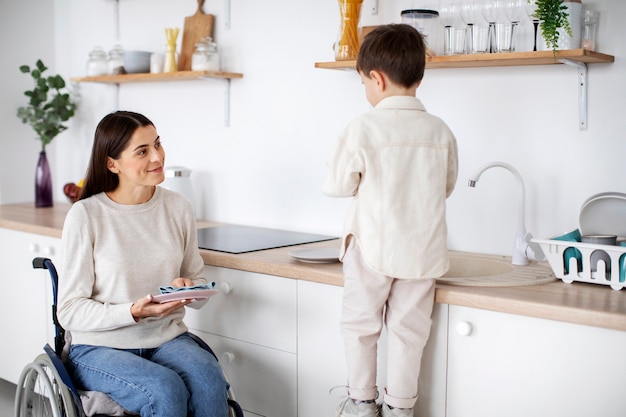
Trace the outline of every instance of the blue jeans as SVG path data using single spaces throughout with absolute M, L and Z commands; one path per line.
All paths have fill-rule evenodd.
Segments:
M 198 345 L 188 334 L 185 333 L 155 349 L 116 349 L 102 346 L 80 345 L 72 345 L 68 360 L 68 368 L 78 389 L 90 391 L 98 391 L 106 393 L 128 411 L 147 417 L 224 417 L 228 416 L 227 399 L 228 385 L 224 378 L 219 364 L 213 355 Z

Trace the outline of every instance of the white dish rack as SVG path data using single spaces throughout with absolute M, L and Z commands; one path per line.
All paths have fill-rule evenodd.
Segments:
M 626 246 L 614 246 L 536 238 L 531 241 L 538 243 L 541 247 L 556 277 L 567 283 L 571 283 L 575 281 L 582 282 L 605 285 L 609 285 L 613 290 L 620 290 L 626 287 L 626 280 L 620 280 L 620 275 L 626 275 L 626 271 L 620 274 L 621 263 L 620 259 L 626 252 Z M 597 271 L 592 272 L 591 255 L 595 250 L 600 250 L 605 252 L 610 256 L 611 265 L 608 269 L 603 260 L 599 260 L 597 264 Z M 569 259 L 568 272 L 566 272 L 564 253 L 569 248 L 576 248 L 582 254 L 582 271 L 578 272 L 577 258 L 573 257 Z

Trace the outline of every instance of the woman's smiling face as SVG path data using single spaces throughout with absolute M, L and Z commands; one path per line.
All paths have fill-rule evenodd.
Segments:
M 154 126 L 149 125 L 137 128 L 127 146 L 122 152 L 118 160 L 109 158 L 108 167 L 110 170 L 118 175 L 120 187 L 155 186 L 164 181 L 164 167 L 165 153 L 160 141 L 160 138 Z

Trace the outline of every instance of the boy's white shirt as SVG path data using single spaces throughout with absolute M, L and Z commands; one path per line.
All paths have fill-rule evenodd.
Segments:
M 332 197 L 354 197 L 346 219 L 341 254 L 343 258 L 349 235 L 357 239 L 365 260 L 369 267 L 383 274 L 403 279 L 434 278 L 442 276 L 449 268 L 447 243 L 446 200 L 454 188 L 458 172 L 458 155 L 456 140 L 452 132 L 442 120 L 426 112 L 420 100 L 411 96 L 392 96 L 381 99 L 371 111 L 358 117 L 350 123 L 340 136 L 328 162 L 329 172 L 322 191 Z

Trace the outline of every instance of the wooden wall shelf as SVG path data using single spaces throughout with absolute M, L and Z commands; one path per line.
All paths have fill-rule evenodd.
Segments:
M 70 78 L 70 82 L 83 83 L 93 83 L 114 84 L 119 88 L 119 84 L 154 82 L 218 79 L 222 79 L 226 81 L 226 90 L 224 108 L 225 106 L 225 115 L 224 126 L 230 126 L 230 85 L 231 79 L 242 78 L 244 74 L 220 71 L 178 71 L 167 73 L 147 73 L 133 74 L 111 75 L 83 77 L 76 77 Z
M 577 76 L 579 112 L 579 130 L 587 130 L 587 63 L 614 63 L 614 56 L 598 52 L 581 49 L 560 50 L 555 53 L 551 50 L 545 51 L 475 54 L 466 54 L 460 55 L 427 57 L 426 69 L 489 67 L 517 66 L 565 64 L 577 68 Z M 355 70 L 356 60 L 347 60 L 345 61 L 319 62 L 315 63 L 316 68 L 340 70 Z
M 127 83 L 148 82 L 179 81 L 204 79 L 211 78 L 227 79 L 242 78 L 244 74 L 238 73 L 226 72 L 220 71 L 216 72 L 212 71 L 178 71 L 169 73 L 146 73 L 134 74 L 112 75 L 84 77 L 76 77 L 69 79 L 73 82 L 91 82 L 117 84 Z
M 521 52 L 501 53 L 475 54 L 468 54 L 448 56 L 442 56 L 428 57 L 426 65 L 427 70 L 428 69 L 483 67 L 541 65 L 560 64 L 563 59 L 581 63 L 610 63 L 614 62 L 614 57 L 606 54 L 582 49 L 575 49 L 571 50 L 563 50 L 557 51 L 556 59 L 552 51 Z M 350 70 L 355 68 L 356 60 L 349 60 L 345 61 L 319 62 L 314 64 L 316 68 L 344 70 Z

